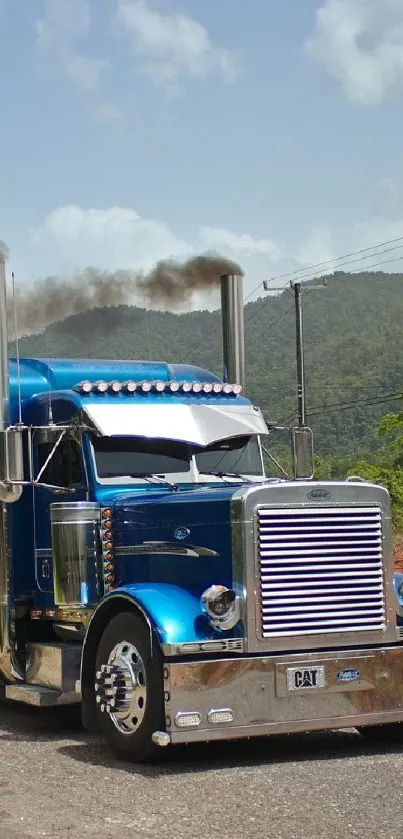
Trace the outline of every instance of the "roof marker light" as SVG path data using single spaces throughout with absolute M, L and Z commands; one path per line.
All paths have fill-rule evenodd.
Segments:
M 108 389 L 108 384 L 107 382 L 103 380 L 98 380 L 100 381 L 95 382 L 93 387 L 96 390 L 100 393 L 105 393 Z
M 194 382 L 192 386 L 192 391 L 195 393 L 199 393 L 202 391 L 202 387 L 203 387 L 201 382 Z
M 92 383 L 88 380 L 84 380 L 77 385 L 76 384 L 75 389 L 80 391 L 83 393 L 90 393 L 92 390 Z
M 158 380 L 153 383 L 153 388 L 158 392 L 163 392 L 165 389 L 165 384 L 163 381 L 159 380 Z
M 234 384 L 233 387 L 233 391 L 235 395 L 238 395 L 242 393 L 242 386 L 239 384 Z
M 122 386 L 121 382 L 117 381 L 118 380 L 114 380 L 109 383 L 109 390 L 113 392 L 114 393 L 119 393 L 121 390 Z
M 150 381 L 143 381 L 141 384 L 141 390 L 144 392 L 149 392 L 151 389 L 152 385 Z
M 202 387 L 203 392 L 206 393 L 211 393 L 213 389 L 213 387 L 212 383 L 204 383 Z
M 180 386 L 179 382 L 175 381 L 171 381 L 168 386 L 170 391 L 172 392 L 176 392 L 179 390 Z
M 220 383 L 217 382 L 213 384 L 212 389 L 214 393 L 221 393 L 223 389 L 223 385 Z
M 127 380 L 129 381 L 124 382 L 122 386 L 124 390 L 128 393 L 133 393 L 135 392 L 137 387 L 136 382 L 132 380 Z
M 191 391 L 192 389 L 192 383 L 190 382 L 186 382 L 186 381 L 182 383 L 181 386 L 182 391 L 187 393 Z
M 233 391 L 233 387 L 231 384 L 227 383 L 226 383 L 223 385 L 222 392 L 227 395 L 232 393 Z

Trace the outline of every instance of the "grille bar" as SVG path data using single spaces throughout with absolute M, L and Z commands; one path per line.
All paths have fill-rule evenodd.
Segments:
M 279 509 L 260 508 L 257 512 L 258 550 L 261 609 L 260 633 L 264 638 L 290 635 L 364 631 L 369 629 L 380 630 L 385 628 L 385 598 L 382 559 L 382 525 L 380 507 L 366 507 Z

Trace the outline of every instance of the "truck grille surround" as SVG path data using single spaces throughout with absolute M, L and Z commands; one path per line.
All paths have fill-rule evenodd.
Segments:
M 381 512 L 378 506 L 357 507 L 295 508 L 289 509 L 260 507 L 257 511 L 257 531 L 260 592 L 260 634 L 262 638 L 301 635 L 382 630 L 386 625 L 384 581 L 382 555 L 382 525 Z

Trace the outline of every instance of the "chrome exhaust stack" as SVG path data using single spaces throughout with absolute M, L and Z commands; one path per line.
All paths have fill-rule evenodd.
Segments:
M 10 632 L 10 601 L 9 588 L 11 571 L 9 563 L 9 554 L 7 534 L 7 504 L 18 501 L 22 493 L 22 486 L 16 482 L 23 480 L 22 435 L 21 430 L 10 426 L 11 417 L 9 387 L 6 279 L 4 255 L 0 252 L 0 673 L 8 682 L 23 677 L 18 668 L 13 665 Z
M 22 434 L 20 429 L 10 426 L 10 396 L 9 391 L 7 309 L 6 278 L 4 255 L 0 252 L 0 502 L 11 503 L 19 500 L 22 493 L 22 486 L 17 484 L 23 480 Z
M 223 352 L 224 380 L 233 383 L 239 384 L 245 389 L 245 352 L 244 329 L 243 294 L 243 277 L 239 275 L 224 275 L 220 277 L 221 285 L 221 304 L 222 326 Z

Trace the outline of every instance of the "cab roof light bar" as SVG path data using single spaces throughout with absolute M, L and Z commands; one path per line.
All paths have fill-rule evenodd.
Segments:
M 155 393 L 188 394 L 206 394 L 232 396 L 236 396 L 242 394 L 242 386 L 238 384 L 223 383 L 217 382 L 202 382 L 198 381 L 194 382 L 184 381 L 185 382 L 171 381 L 165 382 L 161 380 L 152 381 L 146 380 L 139 382 L 132 380 L 122 382 L 115 380 L 108 382 L 105 380 L 100 380 L 93 382 L 89 380 L 83 380 L 75 385 L 72 389 L 84 395 L 88 395 L 92 394 L 99 395 L 108 393 L 113 394 L 118 394 L 123 393 L 127 395 L 133 395 L 137 393 L 143 394 L 151 392 Z

